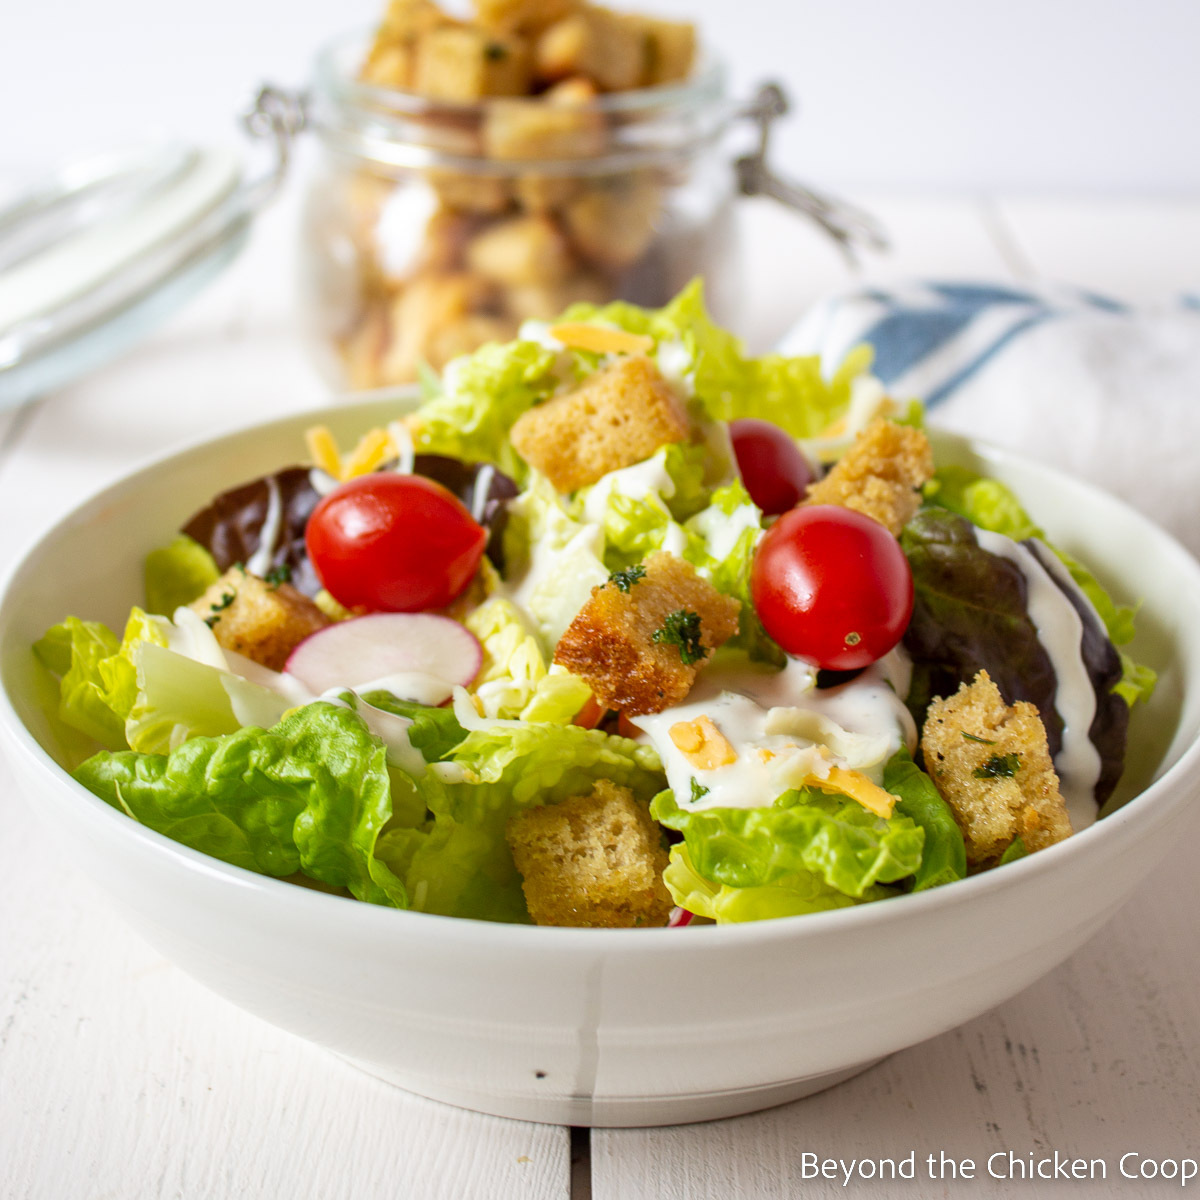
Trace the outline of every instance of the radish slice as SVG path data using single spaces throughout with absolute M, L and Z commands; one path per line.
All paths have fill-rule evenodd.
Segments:
M 344 687 L 355 691 L 388 690 L 398 697 L 429 705 L 442 704 L 457 686 L 466 686 L 474 679 L 482 663 L 482 648 L 474 635 L 461 624 L 449 618 L 427 613 L 378 613 L 339 622 L 315 632 L 294 648 L 283 670 L 298 679 L 316 695 Z
M 694 913 L 681 907 L 677 907 L 672 910 L 667 923 L 668 927 L 684 927 L 691 923 L 695 915 Z

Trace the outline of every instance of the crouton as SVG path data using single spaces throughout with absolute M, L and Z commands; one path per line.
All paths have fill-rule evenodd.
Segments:
M 529 319 L 550 319 L 558 316 L 573 304 L 581 302 L 600 304 L 606 303 L 610 297 L 610 290 L 603 278 L 593 273 L 584 271 L 577 273 L 557 284 L 533 284 L 509 288 L 505 295 L 505 310 L 519 322 Z
M 333 622 L 313 602 L 286 582 L 270 583 L 235 565 L 189 606 L 210 625 L 218 643 L 225 649 L 237 652 L 273 670 L 281 670 L 294 647 L 308 636 Z
M 434 190 L 444 208 L 464 213 L 494 215 L 502 213 L 510 207 L 512 199 L 511 180 L 503 176 L 477 173 L 469 174 L 447 168 L 432 168 L 425 172 L 425 177 Z
M 920 487 L 933 475 L 933 456 L 928 440 L 920 430 L 878 418 L 857 435 L 853 444 L 824 478 L 809 486 L 806 503 L 839 505 L 858 511 L 885 525 L 895 537 L 915 514 L 921 503 Z
M 713 651 L 737 632 L 740 602 L 719 592 L 684 560 L 662 551 L 650 555 L 642 566 L 629 569 L 594 590 L 557 645 L 553 660 L 585 680 L 602 706 L 632 715 L 658 712 L 684 699 Z
M 520 456 L 548 477 L 557 491 L 564 493 L 592 484 L 609 472 L 644 460 L 663 445 L 684 440 L 688 434 L 688 421 L 685 409 L 652 361 L 644 356 L 626 355 L 586 378 L 579 387 L 526 412 L 513 425 L 509 437 Z
M 472 103 L 489 96 L 515 96 L 528 93 L 531 85 L 531 59 L 529 44 L 520 37 L 461 26 L 445 26 L 424 34 L 417 44 L 413 83 L 415 92 L 430 98 L 455 103 Z
M 464 272 L 441 275 L 433 274 L 417 276 L 401 291 L 390 310 L 391 339 L 380 369 L 381 380 L 385 383 L 408 382 L 415 378 L 418 364 L 424 361 L 437 368 L 445 364 L 433 360 L 431 347 L 442 333 L 473 313 L 486 311 L 492 297 L 492 287 L 482 278 Z
M 567 232 L 573 243 L 583 256 L 602 267 L 620 271 L 636 262 L 647 250 L 655 235 L 662 212 L 661 188 L 645 171 L 613 181 L 606 186 L 588 189 L 567 205 L 563 215 Z
M 1019 835 L 1029 853 L 1070 837 L 1072 830 L 1048 748 L 1044 725 L 1035 706 L 1023 701 L 1007 707 L 987 671 L 980 671 L 970 685 L 964 683 L 954 697 L 935 700 L 928 709 L 921 742 L 926 768 L 939 791 L 950 806 L 964 834 L 968 863 L 975 867 L 990 866 Z
M 497 100 L 489 104 L 483 121 L 482 140 L 485 152 L 491 158 L 510 161 L 541 161 L 568 160 L 595 157 L 603 153 L 607 142 L 607 132 L 602 115 L 584 101 L 565 98 L 557 101 L 553 90 L 543 97 L 528 99 Z
M 589 77 L 604 91 L 621 91 L 637 87 L 643 78 L 646 65 L 646 41 L 636 19 L 600 8 L 584 5 L 578 10 L 546 28 L 537 41 L 535 49 L 536 72 L 544 79 L 553 80 L 579 75 Z
M 474 0 L 474 7 L 479 21 L 490 28 L 516 30 L 522 32 L 537 31 L 569 14 L 576 5 L 577 0 Z
M 364 82 L 383 87 L 410 89 L 415 71 L 417 41 L 425 34 L 448 23 L 448 17 L 430 0 L 391 0 L 363 66 L 360 77 Z
M 642 86 L 653 86 L 682 81 L 690 74 L 695 56 L 696 42 L 695 26 L 688 22 L 676 22 L 638 16 L 635 20 L 642 30 L 645 46 L 645 60 Z
M 555 284 L 568 277 L 575 267 L 565 240 L 552 222 L 537 216 L 521 216 L 498 222 L 477 236 L 465 250 L 468 267 L 484 278 L 503 285 Z
M 539 925 L 622 928 L 665 925 L 674 904 L 661 876 L 669 861 L 657 828 L 646 808 L 629 790 L 602 779 L 597 781 L 590 795 L 573 797 L 555 804 L 528 809 L 508 820 L 507 838 L 517 868 L 523 877 L 523 888 L 531 917 Z

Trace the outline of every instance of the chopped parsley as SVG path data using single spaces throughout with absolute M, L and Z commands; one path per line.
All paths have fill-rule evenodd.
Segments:
M 698 801 L 708 794 L 710 790 L 707 786 L 700 784 L 696 778 L 692 777 L 690 782 L 691 792 L 691 800 L 693 803 Z
M 205 622 L 211 630 L 220 619 L 222 612 L 230 607 L 236 598 L 236 592 L 224 592 L 219 600 L 210 605 L 210 615 L 205 618 Z
M 639 564 L 631 566 L 625 569 L 615 571 L 610 574 L 609 579 L 622 593 L 629 593 L 633 585 L 645 577 L 645 567 Z
M 969 741 L 980 744 L 989 745 L 995 745 L 995 742 L 972 734 L 965 731 L 960 731 L 963 738 Z
M 1015 752 L 1004 755 L 994 755 L 981 766 L 972 772 L 973 777 L 979 779 L 1013 778 L 1020 767 L 1019 757 Z
M 667 615 L 661 628 L 655 631 L 651 640 L 657 644 L 670 644 L 678 647 L 681 660 L 686 665 L 690 665 L 704 658 L 707 652 L 701 641 L 701 618 L 695 611 L 681 609 Z
M 292 576 L 292 570 L 289 564 L 284 563 L 273 567 L 265 574 L 265 581 L 273 588 L 277 588 L 283 583 L 290 583 Z
M 503 61 L 507 56 L 507 49 L 502 45 L 495 42 L 488 42 L 484 50 L 484 55 L 487 60 L 494 62 Z

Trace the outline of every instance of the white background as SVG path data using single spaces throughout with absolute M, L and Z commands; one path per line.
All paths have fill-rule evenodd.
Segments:
M 731 61 L 741 90 L 766 76 L 783 78 L 805 109 L 786 131 L 782 156 L 790 168 L 817 182 L 967 193 L 999 189 L 1061 193 L 1178 195 L 1200 191 L 1200 70 L 1200 2 L 1187 0 L 795 0 L 646 0 L 650 10 L 698 19 L 711 42 Z M 22 170 L 70 154 L 137 140 L 151 132 L 215 140 L 233 137 L 231 116 L 261 78 L 303 84 L 315 48 L 330 34 L 371 23 L 383 8 L 382 0 L 207 0 L 195 4 L 162 0 L 0 0 L 0 166 Z

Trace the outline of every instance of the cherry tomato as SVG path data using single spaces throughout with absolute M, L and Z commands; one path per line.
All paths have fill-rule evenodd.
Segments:
M 323 586 L 345 607 L 387 611 L 412 612 L 447 606 L 467 587 L 476 572 L 488 535 L 453 494 L 436 482 L 420 476 L 389 473 L 376 473 L 352 479 L 324 497 L 313 511 L 306 530 L 306 547 Z
M 780 427 L 768 421 L 745 417 L 730 422 L 729 433 L 743 481 L 754 503 L 767 515 L 781 514 L 795 507 L 804 497 L 807 486 L 813 481 L 814 473 L 794 439 Z
M 829 504 L 799 507 L 783 515 L 762 537 L 751 572 L 751 593 L 759 618 L 767 632 L 785 651 L 827 670 L 852 670 L 867 666 L 897 645 L 908 624 L 913 607 L 913 585 L 910 567 L 897 541 L 883 525 L 855 511 Z

